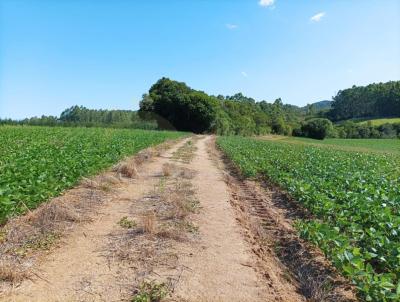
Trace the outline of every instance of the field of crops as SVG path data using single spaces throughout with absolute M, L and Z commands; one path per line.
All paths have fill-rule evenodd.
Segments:
M 94 174 L 118 161 L 126 156 L 134 154 L 142 149 L 183 135 L 177 132 L 134 130 L 126 130 L 91 128 L 58 128 L 36 127 L 17 127 L 5 126 L 0 128 L 0 223 L 4 222 L 9 216 L 24 212 L 28 208 L 34 208 L 41 202 L 45 201 L 77 183 L 81 177 Z
M 282 137 L 281 139 L 286 142 L 312 145 L 323 146 L 340 150 L 367 152 L 392 153 L 396 153 L 400 155 L 400 139 L 348 139 L 332 138 L 321 140 L 317 140 L 309 138 L 299 137 Z
M 312 145 L 287 143 L 281 140 L 263 141 L 247 138 L 222 137 L 217 140 L 218 145 L 241 170 L 248 177 L 263 175 L 286 190 L 289 194 L 302 203 L 315 215 L 316 220 L 298 221 L 297 225 L 301 236 L 318 245 L 335 266 L 357 286 L 361 299 L 368 301 L 400 301 L 400 157 L 398 153 L 386 154 L 337 150 Z

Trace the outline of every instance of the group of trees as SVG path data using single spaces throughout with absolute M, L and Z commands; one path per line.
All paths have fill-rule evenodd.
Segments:
M 157 120 L 159 128 L 172 128 L 183 131 L 189 131 L 197 133 L 210 132 L 222 135 L 261 135 L 271 133 L 275 134 L 304 136 L 319 139 L 330 137 L 354 138 L 361 137 L 396 137 L 398 133 L 397 126 L 387 125 L 376 127 L 369 125 L 365 126 L 354 123 L 348 123 L 337 126 L 330 121 L 368 116 L 373 117 L 400 116 L 400 82 L 390 82 L 382 84 L 372 84 L 365 87 L 355 87 L 341 91 L 334 97 L 334 101 L 323 101 L 303 107 L 283 104 L 282 100 L 278 99 L 271 103 L 264 101 L 259 102 L 240 93 L 230 96 L 214 96 L 192 89 L 184 83 L 162 78 L 151 87 L 148 94 L 144 95 L 140 105 L 139 113 L 142 118 Z
M 371 122 L 365 124 L 361 123 L 356 123 L 352 121 L 345 121 L 344 123 L 340 124 L 335 127 L 334 137 L 345 138 L 396 138 L 396 137 L 400 138 L 400 123 L 394 123 L 392 124 L 388 123 L 377 126 L 373 126 Z
M 74 106 L 63 111 L 59 117 L 51 116 L 35 117 L 19 121 L 9 120 L 0 120 L 0 124 L 20 124 L 54 126 L 116 127 L 123 128 L 164 129 L 186 131 L 197 133 L 215 133 L 221 135 L 255 135 L 274 134 L 304 136 L 319 139 L 327 137 L 358 138 L 386 138 L 400 136 L 400 124 L 387 124 L 379 126 L 373 126 L 369 124 L 360 124 L 348 121 L 334 125 L 331 121 L 349 120 L 359 118 L 400 116 L 400 81 L 394 81 L 385 83 L 373 84 L 363 87 L 354 86 L 341 91 L 330 101 L 323 101 L 302 107 L 284 104 L 279 97 L 273 102 L 257 101 L 240 93 L 230 96 L 215 96 L 190 88 L 184 83 L 171 80 L 167 78 L 161 78 L 150 89 L 148 94 L 144 94 L 140 104 L 140 111 L 122 110 L 98 110 L 90 109 L 80 106 Z
M 346 120 L 356 118 L 368 118 L 385 117 L 400 116 L 400 81 L 389 81 L 391 82 L 372 84 L 365 86 L 354 86 L 351 88 L 339 91 L 337 95 L 333 98 L 332 109 L 327 113 L 327 117 L 333 121 Z
M 300 127 L 293 130 L 293 136 L 300 136 L 312 138 L 321 140 L 327 137 L 331 136 L 335 136 L 335 133 L 333 125 L 331 121 L 325 118 L 315 118 L 302 122 Z
M 156 129 L 157 125 L 155 121 L 145 120 L 141 119 L 136 111 L 124 110 L 102 110 L 90 109 L 80 106 L 72 106 L 61 113 L 60 117 L 52 116 L 46 116 L 27 118 L 19 121 L 8 119 L 0 120 L 0 124 L 11 124 L 43 126 L 54 126 L 79 127 L 77 126 L 86 127 L 104 127 L 127 128 L 152 129 Z
M 298 115 L 295 111 L 296 106 L 283 105 L 281 99 L 277 99 L 274 103 L 258 102 L 240 93 L 230 96 L 213 96 L 200 91 L 195 90 L 189 87 L 184 83 L 171 80 L 167 78 L 162 78 L 151 87 L 148 94 L 143 95 L 140 105 L 139 115 L 143 118 L 157 120 L 158 124 L 160 128 L 171 127 L 181 131 L 189 131 L 197 133 L 207 132 L 211 132 L 223 135 L 259 135 L 271 133 L 290 135 L 293 127 L 299 123 L 299 119 Z

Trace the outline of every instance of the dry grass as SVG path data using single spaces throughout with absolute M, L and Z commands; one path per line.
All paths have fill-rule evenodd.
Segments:
M 196 175 L 196 171 L 192 169 L 190 169 L 186 167 L 179 166 L 175 164 L 169 163 L 165 163 L 162 168 L 162 175 L 166 177 L 174 177 L 178 179 L 180 178 L 187 179 L 191 179 Z
M 154 212 L 150 212 L 141 217 L 141 226 L 143 233 L 153 235 L 156 233 L 157 227 L 156 220 L 156 216 Z
M 26 271 L 22 271 L 13 265 L 6 263 L 1 262 L 0 265 L 0 281 L 7 282 L 14 284 L 19 283 L 30 276 L 30 274 Z
M 172 175 L 173 173 L 174 167 L 175 169 L 174 165 L 173 165 L 169 163 L 165 163 L 162 167 L 162 172 L 163 176 L 166 176 L 167 177 Z
M 166 239 L 170 239 L 176 241 L 182 241 L 185 239 L 185 235 L 183 231 L 181 229 L 171 226 L 164 225 L 160 227 L 156 235 L 157 235 L 158 238 Z
M 141 282 L 153 274 L 156 267 L 160 265 L 164 267 L 176 268 L 178 264 L 178 259 L 175 251 L 171 250 L 172 242 L 188 240 L 190 234 L 196 233 L 197 229 L 189 220 L 190 215 L 196 207 L 195 205 L 194 190 L 189 180 L 196 174 L 191 170 L 175 164 L 167 163 L 162 166 L 161 175 L 159 181 L 151 191 L 139 201 L 132 206 L 130 216 L 137 221 L 137 227 L 130 229 L 116 229 L 110 236 L 109 246 L 107 256 L 110 260 L 117 259 L 122 263 L 124 267 L 134 268 L 133 283 L 138 289 Z M 149 154 L 145 153 L 139 158 L 148 158 Z M 136 298 L 142 298 L 139 294 Z
M 95 181 L 95 180 L 87 178 L 83 178 L 80 183 L 81 186 L 86 188 L 93 189 L 97 189 L 99 186 L 98 182 Z
M 120 163 L 113 167 L 113 171 L 117 173 L 122 176 L 129 178 L 133 178 L 138 177 L 138 173 L 135 162 L 131 160 L 132 161 L 124 161 Z
M 19 247 L 35 241 L 41 242 L 40 241 L 45 239 L 50 233 L 58 233 L 69 225 L 83 220 L 83 218 L 72 202 L 68 202 L 62 199 L 58 199 L 51 202 L 44 204 L 35 211 L 30 212 L 24 216 L 10 220 L 3 231 L 5 233 L 3 241 L 3 245 L 0 246 L 0 252 L 6 245 L 10 251 L 12 246 Z
M 189 140 L 182 146 L 176 151 L 173 154 L 173 155 L 172 159 L 175 161 L 187 164 L 191 162 L 194 157 L 195 153 L 197 149 L 195 143 L 198 139 L 197 137 L 193 137 L 193 138 Z

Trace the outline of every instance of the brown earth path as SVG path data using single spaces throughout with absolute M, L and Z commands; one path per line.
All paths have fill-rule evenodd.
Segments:
M 199 141 L 197 155 L 190 167 L 197 171 L 197 175 L 193 180 L 194 184 L 197 189 L 197 194 L 202 211 L 193 219 L 199 227 L 200 237 L 200 242 L 194 246 L 184 247 L 179 247 L 181 251 L 180 264 L 189 269 L 184 270 L 175 291 L 176 296 L 186 301 L 264 301 L 302 301 L 301 297 L 295 292 L 295 288 L 287 284 L 275 284 L 269 287 L 260 274 L 256 272 L 258 259 L 252 251 L 253 246 L 246 241 L 244 231 L 236 219 L 234 210 L 230 203 L 230 194 L 221 169 L 213 161 L 209 152 L 213 145 L 211 136 Z M 270 267 L 270 275 L 281 271 L 281 267 Z M 285 286 L 285 291 L 280 293 L 270 289 Z
M 191 217 L 198 227 L 198 239 L 194 242 L 176 242 L 172 248 L 178 257 L 178 267 L 186 267 L 179 274 L 179 278 L 169 299 L 176 301 L 304 301 L 303 297 L 297 293 L 295 287 L 287 282 L 280 283 L 280 278 L 273 278 L 267 282 L 262 270 L 257 269 L 257 258 L 252 245 L 245 237 L 245 231 L 237 220 L 235 212 L 229 201 L 230 197 L 228 186 L 224 180 L 221 168 L 215 164 L 209 152 L 212 136 L 204 136 L 194 142 L 197 148 L 193 161 L 189 164 L 179 163 L 195 171 L 196 175 L 192 180 L 200 206 L 199 212 Z M 118 222 L 140 198 L 151 192 L 160 180 L 163 164 L 173 161 L 173 152 L 185 143 L 181 142 L 163 155 L 143 164 L 139 170 L 140 177 L 132 181 L 109 202 L 105 204 L 92 222 L 77 227 L 42 261 L 37 270 L 39 278 L 25 281 L 0 301 L 127 301 L 132 295 L 131 285 L 135 278 L 134 271 L 127 267 L 121 267 L 117 260 L 104 256 L 108 236 L 118 228 Z M 267 265 L 271 275 L 284 275 L 282 268 L 273 261 Z M 178 274 L 160 267 L 155 269 L 154 276 L 166 274 Z M 284 291 L 276 291 L 277 287 Z

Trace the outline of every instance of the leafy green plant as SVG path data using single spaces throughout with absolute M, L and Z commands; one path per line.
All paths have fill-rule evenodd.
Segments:
M 145 281 L 140 285 L 138 293 L 133 297 L 132 302 L 157 302 L 162 301 L 162 299 L 166 297 L 168 293 L 167 286 L 163 283 L 157 283 L 153 281 L 149 282 Z
M 168 139 L 177 138 L 185 134 L 176 132 L 117 129 L 91 128 L 22 127 L 0 126 L 0 224 L 5 222 L 9 217 L 19 214 L 36 207 L 42 202 L 58 195 L 63 191 L 77 184 L 80 179 L 98 173 L 127 156 L 132 155 L 143 149 L 163 142 Z
M 253 139 L 236 137 L 222 137 L 217 140 L 218 145 L 246 176 L 253 177 L 260 174 L 279 185 L 314 214 L 315 220 L 297 221 L 297 227 L 302 237 L 308 239 L 319 247 L 338 269 L 354 283 L 358 289 L 361 298 L 367 301 L 400 301 L 400 154 L 384 154 L 338 150 L 310 145 L 291 144 L 280 141 L 261 141 Z
M 126 216 L 124 216 L 118 223 L 121 227 L 129 229 L 135 228 L 137 225 L 137 223 L 133 220 L 130 219 Z

